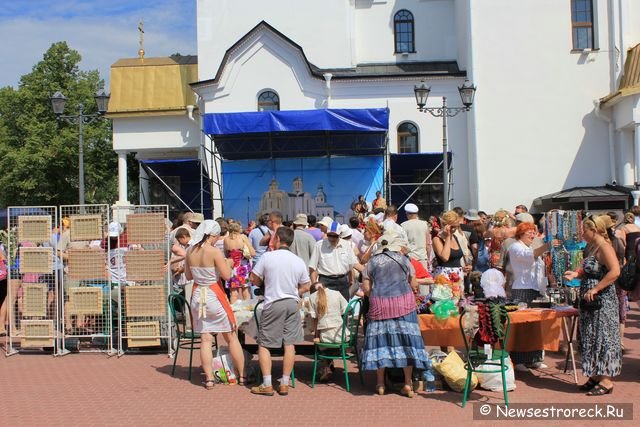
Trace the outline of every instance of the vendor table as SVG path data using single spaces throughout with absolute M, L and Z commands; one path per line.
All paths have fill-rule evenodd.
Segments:
M 528 351 L 541 350 L 558 351 L 560 334 L 561 331 L 568 346 L 564 372 L 566 373 L 569 360 L 571 360 L 575 382 L 578 383 L 573 342 L 579 311 L 571 307 L 566 307 L 561 309 L 526 309 L 509 313 L 511 324 L 507 345 L 507 351 Z M 419 323 L 425 345 L 434 346 L 443 346 L 464 347 L 464 342 L 460 330 L 458 317 L 438 321 L 434 315 L 418 315 Z

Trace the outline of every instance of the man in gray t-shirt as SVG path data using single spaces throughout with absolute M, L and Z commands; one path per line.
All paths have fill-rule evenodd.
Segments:
M 408 220 L 402 223 L 401 225 L 405 232 L 409 243 L 409 257 L 418 261 L 429 271 L 431 247 L 431 239 L 429 227 L 427 222 L 419 219 L 418 214 L 418 208 L 415 204 L 409 203 L 405 205 L 405 210 Z
M 294 236 L 294 240 L 290 250 L 304 261 L 306 266 L 309 267 L 309 261 L 313 253 L 316 243 L 316 242 L 313 236 L 304 230 L 307 225 L 307 216 L 304 214 L 298 214 L 293 222 Z

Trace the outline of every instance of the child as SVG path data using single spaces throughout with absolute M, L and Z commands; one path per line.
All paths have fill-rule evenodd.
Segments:
M 184 260 L 186 256 L 186 249 L 188 248 L 188 244 L 191 238 L 189 231 L 184 228 L 180 228 L 176 231 L 175 238 L 177 242 L 171 247 L 171 258 L 170 262 L 173 279 L 173 289 L 181 293 L 187 281 L 184 274 Z
M 470 292 L 474 299 L 480 299 L 484 298 L 483 290 L 481 285 L 481 281 L 482 273 L 479 271 L 472 271 L 469 275 L 469 280 L 471 288 L 471 292 Z
M 347 306 L 347 302 L 340 292 L 326 288 L 319 282 L 315 282 L 310 289 L 311 295 L 309 299 L 310 314 L 314 321 L 314 325 L 315 335 L 314 342 L 336 343 L 340 343 L 342 338 L 343 314 Z M 327 362 L 321 370 L 320 379 L 321 382 L 327 381 L 330 377 L 332 373 L 332 362 Z M 349 338 L 347 332 L 345 339 Z

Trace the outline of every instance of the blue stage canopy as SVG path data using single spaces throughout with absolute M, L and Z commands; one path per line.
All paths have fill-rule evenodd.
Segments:
M 216 113 L 206 114 L 204 118 L 204 132 L 212 136 L 219 153 L 224 160 L 233 160 L 307 157 L 384 155 L 388 128 L 389 110 L 384 109 L 330 109 L 236 113 Z
M 204 133 L 216 136 L 221 135 L 232 135 L 254 133 L 285 132 L 345 131 L 350 132 L 386 132 L 388 128 L 389 116 L 389 110 L 385 108 L 376 109 L 326 109 L 250 112 L 226 113 L 210 113 L 204 115 Z

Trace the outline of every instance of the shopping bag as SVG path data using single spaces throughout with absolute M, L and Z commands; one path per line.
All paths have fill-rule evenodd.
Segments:
M 219 383 L 228 384 L 234 384 L 237 382 L 235 372 L 235 368 L 231 357 L 229 353 L 228 347 L 220 347 L 212 361 L 212 367 L 215 380 Z
M 467 372 L 463 361 L 455 351 L 451 351 L 446 357 L 443 362 L 432 365 L 443 377 L 449 387 L 456 392 L 463 392 L 465 387 Z M 475 373 L 472 374 L 470 389 L 471 390 L 475 389 L 478 383 L 478 379 Z
M 503 390 L 502 385 L 502 376 L 501 372 L 487 373 L 477 372 L 477 377 L 481 388 L 492 391 L 499 392 Z M 514 369 L 513 364 L 510 358 L 505 359 L 505 364 L 509 369 L 505 372 L 506 386 L 507 391 L 512 391 L 516 389 Z M 481 365 L 476 369 L 481 370 L 495 370 L 499 369 L 499 366 L 491 365 Z

